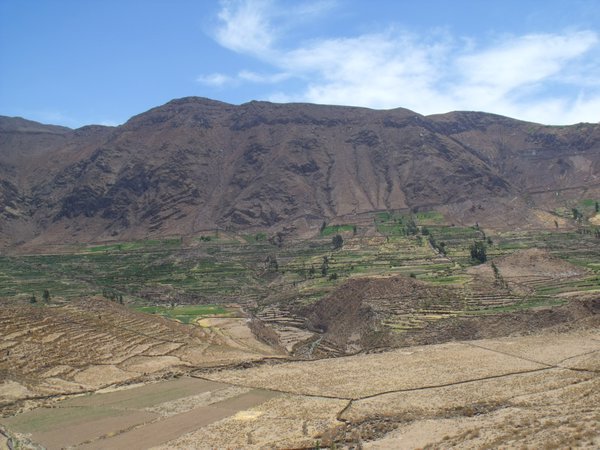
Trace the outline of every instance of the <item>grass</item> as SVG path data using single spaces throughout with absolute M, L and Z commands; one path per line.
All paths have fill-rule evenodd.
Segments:
M 355 225 L 351 224 L 340 224 L 338 225 L 329 225 L 324 227 L 321 231 L 321 235 L 324 236 L 330 236 L 334 234 L 338 234 L 344 232 L 353 232 Z
M 414 214 L 415 221 L 419 225 L 436 225 L 443 224 L 444 220 L 444 216 L 440 213 L 435 211 L 431 211 L 429 212 L 419 212 Z
M 138 250 L 146 250 L 156 248 L 178 248 L 181 244 L 181 239 L 177 238 L 161 240 L 147 240 L 126 242 L 111 244 L 95 246 L 87 248 L 87 251 L 92 253 L 99 252 L 118 252 Z
M 581 207 L 586 208 L 595 208 L 595 205 L 598 200 L 594 199 L 584 199 L 579 203 Z
M 418 279 L 432 283 L 436 284 L 449 285 L 462 285 L 469 281 L 470 277 L 459 275 L 446 276 L 434 274 L 427 274 L 422 276 L 417 276 Z
M 433 212 L 406 214 L 386 212 L 374 214 L 371 226 L 379 232 L 345 237 L 343 249 L 332 251 L 331 234 L 353 231 L 354 224 L 329 225 L 321 234 L 307 240 L 288 240 L 282 248 L 270 243 L 267 233 L 259 233 L 236 236 L 231 233 L 221 233 L 219 237 L 198 236 L 184 241 L 179 239 L 143 240 L 85 247 L 70 246 L 51 255 L 0 256 L 0 297 L 27 300 L 33 293 L 40 301 L 44 289 L 48 289 L 54 302 L 67 301 L 83 296 L 98 295 L 107 290 L 123 296 L 126 304 L 146 309 L 139 310 L 188 322 L 205 315 L 227 313 L 217 306 L 226 302 L 264 306 L 272 302 L 287 302 L 293 305 L 307 304 L 322 298 L 349 278 L 369 276 L 413 275 L 419 280 L 434 285 L 460 289 L 471 281 L 464 269 L 471 265 L 469 247 L 473 241 L 483 239 L 483 232 L 475 227 L 461 227 L 444 224 L 441 214 Z M 489 258 L 510 253 L 518 249 L 541 248 L 596 273 L 600 272 L 599 254 L 600 240 L 574 232 L 546 231 L 512 231 L 493 235 L 494 245 L 488 245 L 487 251 Z M 599 289 L 597 277 L 581 281 L 545 286 L 537 293 L 544 298 L 567 292 Z M 427 236 L 417 235 L 406 236 L 403 232 L 410 217 L 421 227 L 425 225 L 437 243 L 444 242 L 448 259 L 433 250 Z M 190 305 L 191 310 L 148 306 L 171 298 L 180 303 L 187 299 L 202 306 Z M 330 259 L 327 277 L 320 275 L 323 257 Z M 268 264 L 268 258 L 277 258 L 277 267 Z M 534 303 L 525 302 L 519 308 L 533 307 Z M 334 272 L 338 279 L 328 279 Z
M 267 234 L 262 232 L 259 232 L 259 233 L 247 235 L 243 235 L 243 239 L 248 243 L 262 242 L 267 240 Z
M 559 306 L 565 304 L 566 300 L 557 298 L 537 297 L 533 297 L 511 305 L 499 306 L 494 306 L 467 312 L 467 314 L 475 315 L 505 313 L 515 312 L 534 308 Z
M 159 315 L 166 318 L 175 319 L 186 324 L 195 322 L 197 319 L 208 316 L 229 316 L 234 313 L 232 310 L 219 305 L 187 305 L 185 306 L 176 306 L 172 307 L 164 306 L 141 306 L 134 308 L 139 311 L 150 314 Z

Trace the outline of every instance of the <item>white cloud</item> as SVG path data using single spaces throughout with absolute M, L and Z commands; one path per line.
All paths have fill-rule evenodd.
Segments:
M 279 11 L 274 3 L 265 1 L 250 0 L 224 3 L 220 14 L 221 26 L 216 34 L 217 42 L 231 50 L 252 56 L 270 65 L 274 71 L 274 75 L 263 75 L 244 70 L 232 78 L 225 75 L 217 80 L 260 83 L 278 83 L 294 77 L 305 86 L 299 91 L 270 93 L 270 99 L 385 108 L 405 107 L 424 114 L 442 113 L 452 110 L 481 110 L 538 122 L 558 124 L 586 121 L 600 122 L 600 99 L 598 35 L 591 31 L 573 31 L 500 37 L 496 42 L 483 44 L 472 38 L 453 38 L 447 35 L 421 36 L 393 29 L 383 32 L 331 39 L 316 39 L 287 49 L 280 43 L 283 30 L 291 24 L 277 25 Z M 303 21 L 302 14 L 296 14 L 296 20 Z
M 261 74 L 250 71 L 244 70 L 239 72 L 237 76 L 239 80 L 247 81 L 255 83 L 259 83 L 272 84 L 278 83 L 290 78 L 292 76 L 288 73 L 284 72 L 275 73 L 271 74 Z
M 229 1 L 222 2 L 222 8 L 218 16 L 222 26 L 217 30 L 216 37 L 217 41 L 225 47 L 241 53 L 247 53 L 255 55 L 263 55 L 269 52 L 277 31 L 270 25 L 269 14 L 271 2 L 267 0 Z
M 233 76 L 219 73 L 215 73 L 207 75 L 201 75 L 196 78 L 196 81 L 202 84 L 215 87 L 233 86 L 238 85 L 243 82 L 248 82 L 262 84 L 275 84 L 289 79 L 291 75 L 284 72 L 280 72 L 269 74 L 262 74 L 246 70 L 242 70 L 237 74 Z
M 227 84 L 234 82 L 235 78 L 224 74 L 218 73 L 215 73 L 207 75 L 202 75 L 197 77 L 196 81 L 203 84 L 216 87 L 220 87 Z
M 495 47 L 462 57 L 457 60 L 469 83 L 493 88 L 501 93 L 507 92 L 517 86 L 546 79 L 559 73 L 569 61 L 581 55 L 598 42 L 597 36 L 593 33 L 588 31 L 562 35 L 537 34 L 510 39 Z

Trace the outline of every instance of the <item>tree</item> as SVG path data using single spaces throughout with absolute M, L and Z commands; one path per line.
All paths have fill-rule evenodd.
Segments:
M 412 216 L 407 220 L 407 222 L 405 227 L 405 231 L 407 235 L 416 235 L 419 231 L 417 226 Z
M 43 299 L 45 303 L 49 303 L 50 299 L 50 294 L 48 289 L 45 289 L 43 292 Z
M 596 201 L 595 204 L 595 211 L 596 213 L 600 212 L 600 205 L 598 201 Z
M 329 260 L 327 256 L 323 256 L 323 262 L 321 266 L 321 273 L 323 276 L 327 276 L 328 271 L 329 267 L 328 262 L 329 264 Z
M 332 238 L 332 242 L 333 248 L 334 250 L 342 248 L 343 244 L 343 239 L 341 235 L 337 234 Z
M 483 263 L 487 261 L 486 246 L 483 241 L 475 241 L 470 247 L 470 251 L 471 259 L 476 262 Z
M 37 303 L 37 298 L 36 300 L 35 294 L 32 294 L 29 301 L 30 301 L 31 304 L 33 304 Z
M 446 246 L 445 242 L 443 242 L 437 243 L 432 235 L 429 235 L 428 239 L 430 244 L 433 248 L 439 252 L 444 256 L 446 256 L 446 250 L 445 246 Z
M 270 272 L 277 272 L 279 267 L 277 259 L 275 255 L 268 255 L 265 261 L 267 266 L 267 270 Z

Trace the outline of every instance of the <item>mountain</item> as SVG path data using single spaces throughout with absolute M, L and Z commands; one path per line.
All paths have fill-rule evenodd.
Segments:
M 45 125 L 19 118 L 0 117 L 0 241 L 4 246 L 21 242 L 46 243 L 142 238 L 148 236 L 185 235 L 213 229 L 251 230 L 265 229 L 299 233 L 314 230 L 323 222 L 384 210 L 437 210 L 458 223 L 483 223 L 493 227 L 548 226 L 547 221 L 538 214 L 563 200 L 600 193 L 600 125 L 544 126 L 485 113 L 463 112 L 424 116 L 406 109 L 376 110 L 352 107 L 252 102 L 237 106 L 203 98 L 190 97 L 175 100 L 136 116 L 119 127 L 90 126 L 74 129 Z

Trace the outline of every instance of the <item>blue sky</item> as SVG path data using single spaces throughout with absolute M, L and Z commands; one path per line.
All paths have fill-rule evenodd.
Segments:
M 75 127 L 93 123 L 120 124 L 133 115 L 178 97 L 197 95 L 237 104 L 253 100 L 353 105 L 382 109 L 405 107 L 426 115 L 464 109 L 484 111 L 547 124 L 565 124 L 600 121 L 600 0 L 443 1 L 325 0 L 294 1 L 286 0 L 195 1 L 187 0 L 0 0 L 0 114 Z

